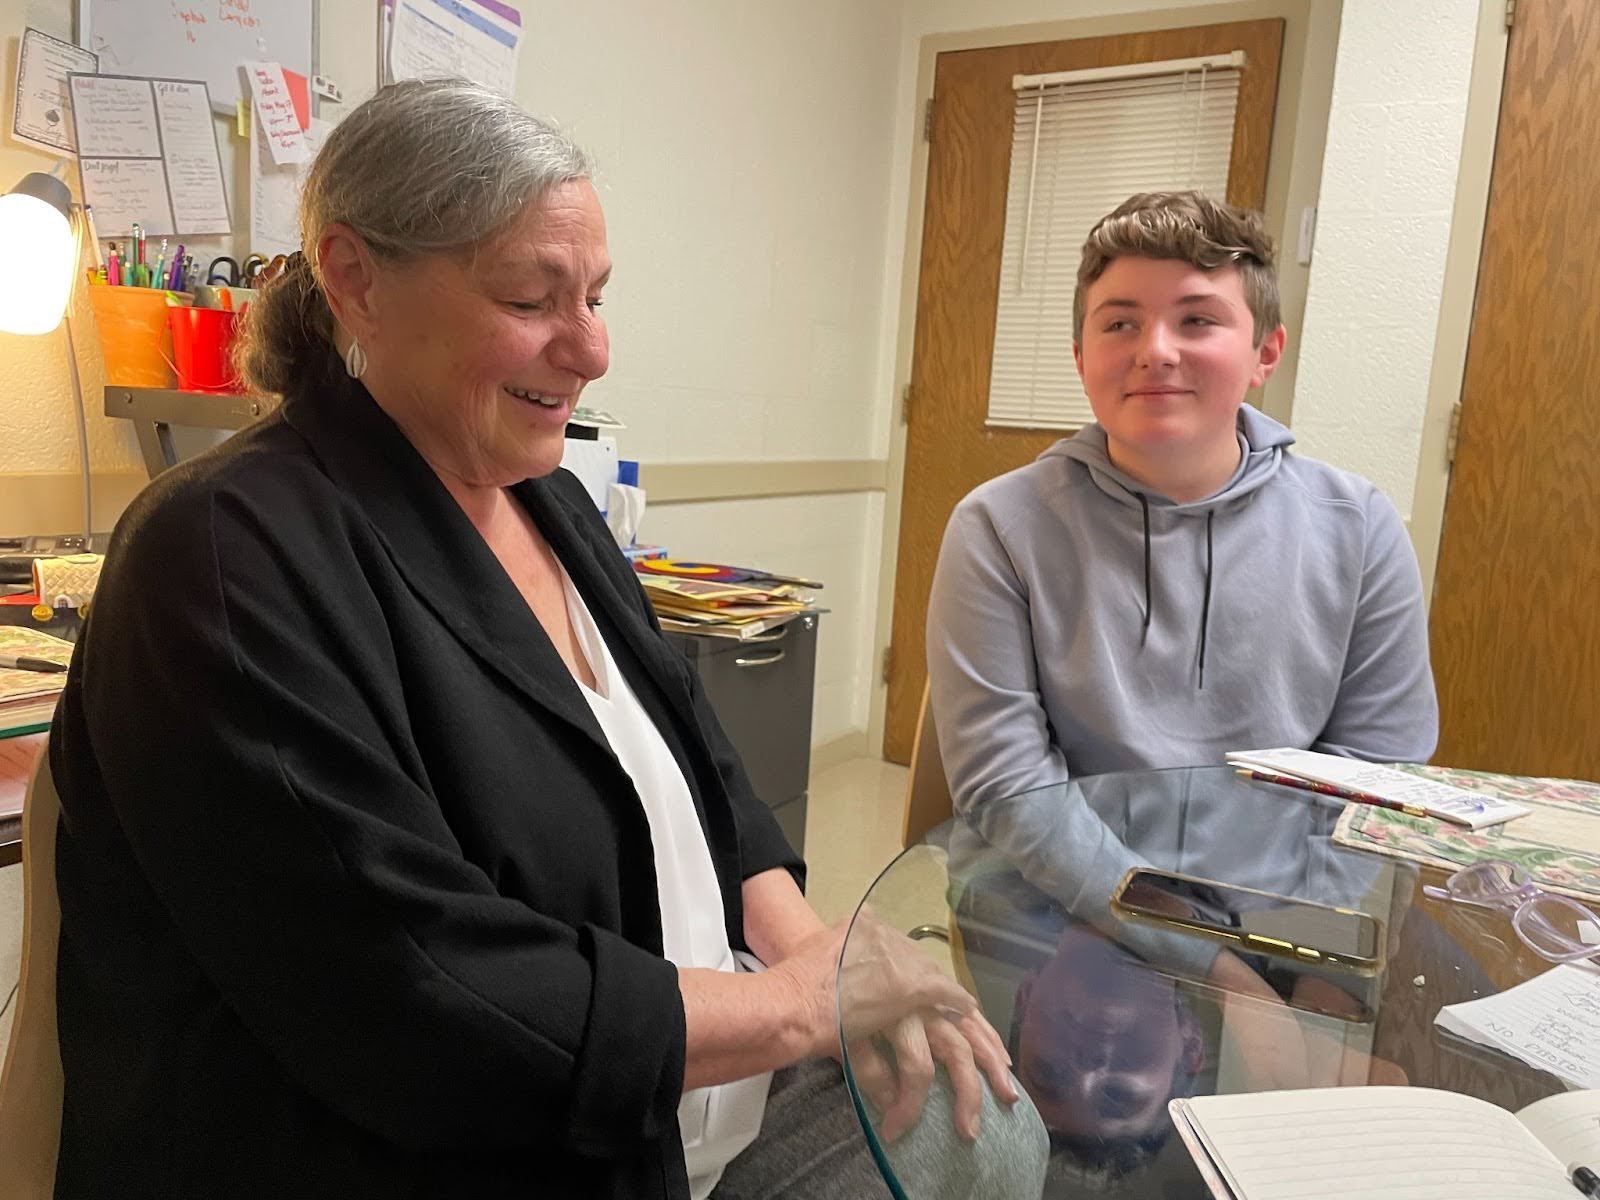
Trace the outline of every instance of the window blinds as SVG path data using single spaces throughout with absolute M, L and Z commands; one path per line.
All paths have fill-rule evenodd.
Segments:
M 1015 78 L 1016 102 L 1001 274 L 987 420 L 989 426 L 1073 430 L 1093 420 L 1072 356 L 1072 315 L 1076 273 L 1084 240 L 1095 221 L 1135 192 L 1195 188 L 1219 197 L 1226 193 L 1242 52 L 1229 55 Z

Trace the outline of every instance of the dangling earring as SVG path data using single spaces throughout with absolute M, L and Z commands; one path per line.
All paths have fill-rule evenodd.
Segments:
M 346 371 L 351 378 L 359 379 L 367 368 L 368 363 L 366 353 L 357 340 L 352 338 L 348 347 L 343 357 Z

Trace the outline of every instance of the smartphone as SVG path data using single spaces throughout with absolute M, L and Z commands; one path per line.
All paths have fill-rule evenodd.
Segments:
M 1369 914 L 1225 883 L 1148 868 L 1134 868 L 1123 877 L 1111 900 L 1112 910 L 1124 918 L 1163 924 L 1231 943 L 1241 952 L 1259 953 L 1293 961 L 1304 966 L 1327 966 L 1362 974 L 1375 974 L 1381 966 L 1382 931 L 1380 922 Z

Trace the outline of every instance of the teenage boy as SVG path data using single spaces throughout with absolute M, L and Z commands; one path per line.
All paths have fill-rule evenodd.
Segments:
M 1242 402 L 1280 363 L 1285 343 L 1270 241 L 1258 216 L 1191 192 L 1136 194 L 1093 227 L 1083 250 L 1074 303 L 1074 356 L 1096 421 L 1028 465 L 982 484 L 957 505 L 947 528 L 931 593 L 927 639 L 932 704 L 944 763 L 958 810 L 1076 776 L 1124 769 L 1221 764 L 1225 750 L 1288 745 L 1377 760 L 1425 761 L 1437 742 L 1437 710 L 1417 564 L 1394 506 L 1365 479 L 1289 452 L 1290 431 Z

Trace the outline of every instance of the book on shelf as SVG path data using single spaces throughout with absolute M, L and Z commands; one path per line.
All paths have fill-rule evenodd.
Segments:
M 1537 1101 L 1513 1114 L 1483 1100 L 1452 1092 L 1416 1087 L 1377 1086 L 1328 1088 L 1196 1097 L 1168 1102 L 1173 1122 L 1216 1200 L 1303 1200 L 1335 1196 L 1345 1200 L 1576 1200 L 1580 1196 L 1568 1178 L 1569 1165 L 1600 1163 L 1600 1091 L 1568 1092 Z

